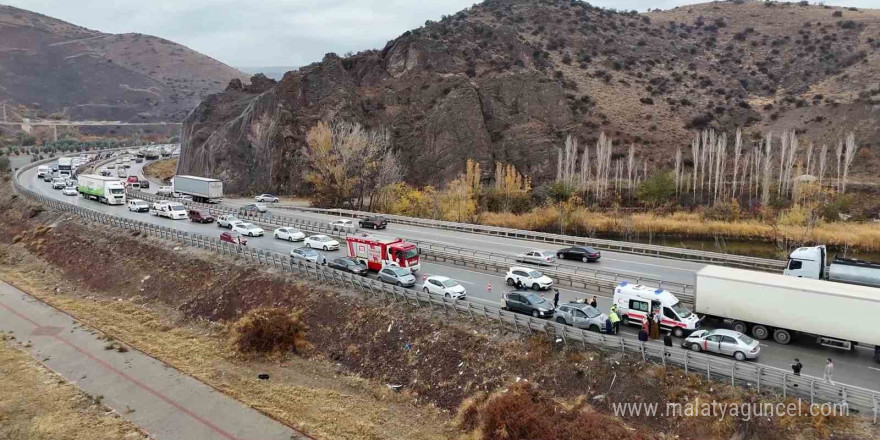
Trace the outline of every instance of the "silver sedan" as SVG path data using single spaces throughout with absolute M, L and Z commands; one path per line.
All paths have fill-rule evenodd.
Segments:
M 561 304 L 555 309 L 554 320 L 557 322 L 592 331 L 597 332 L 603 331 L 606 324 L 607 316 L 588 304 L 571 303 Z
M 756 359 L 760 352 L 759 342 L 739 332 L 723 329 L 716 329 L 712 330 L 700 330 L 696 331 L 683 340 L 681 346 L 699 352 L 704 351 L 722 354 L 733 357 L 738 360 L 742 361 L 748 359 Z
M 517 261 L 541 265 L 551 265 L 555 263 L 557 258 L 555 252 L 543 250 L 533 250 L 517 255 Z

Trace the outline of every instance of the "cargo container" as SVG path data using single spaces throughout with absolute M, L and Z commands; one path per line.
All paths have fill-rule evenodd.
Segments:
M 208 178 L 193 176 L 176 175 L 173 179 L 172 184 L 174 192 L 191 196 L 193 201 L 205 203 L 221 203 L 223 196 L 223 186 L 220 180 Z
M 97 175 L 84 174 L 78 176 L 78 192 L 83 196 L 92 200 L 111 205 L 124 205 L 126 201 L 123 184 L 116 178 Z

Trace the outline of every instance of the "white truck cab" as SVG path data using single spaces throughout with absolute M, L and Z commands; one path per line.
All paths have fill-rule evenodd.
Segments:
M 619 314 L 623 322 L 627 324 L 641 325 L 652 310 L 660 314 L 660 326 L 662 330 L 672 331 L 673 335 L 677 337 L 682 337 L 700 327 L 700 318 L 681 302 L 670 291 L 622 281 L 615 289 L 612 303 L 617 305 Z
M 45 165 L 42 165 L 38 167 L 38 177 L 42 178 L 44 175 L 50 172 L 50 167 Z

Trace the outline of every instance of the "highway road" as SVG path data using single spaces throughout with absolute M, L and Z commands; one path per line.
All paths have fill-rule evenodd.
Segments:
M 769 340 L 762 342 L 762 352 L 759 359 L 760 363 L 787 370 L 795 357 L 805 365 L 802 373 L 821 377 L 826 358 L 832 357 L 835 362 L 835 380 L 859 387 L 880 390 L 880 364 L 872 362 L 873 349 L 859 347 L 851 353 L 815 345 L 809 341 L 796 341 L 789 345 L 781 345 Z M 51 185 L 36 178 L 36 169 L 22 173 L 22 184 L 42 194 L 102 212 L 213 237 L 219 237 L 221 230 L 214 224 L 197 224 L 184 220 L 175 221 L 142 213 L 132 213 L 122 206 L 109 206 L 75 196 L 63 196 L 59 190 L 52 190 Z M 502 275 L 423 260 L 421 275 L 444 275 L 460 281 L 468 290 L 468 300 L 481 305 L 498 305 L 501 292 L 507 288 Z M 652 277 L 663 275 L 662 279 L 693 283 L 693 272 L 702 265 L 692 263 L 626 254 L 603 252 L 603 258 L 599 265 L 618 271 L 625 271 Z M 444 240 L 458 246 L 514 252 L 542 247 L 537 243 L 471 234 L 396 225 L 389 228 L 384 234 L 435 241 Z M 286 254 L 302 244 L 285 242 L 272 238 L 271 230 L 267 230 L 267 236 L 248 238 L 248 245 L 255 248 Z M 560 289 L 561 302 L 592 296 L 592 292 L 576 289 Z M 293 214 L 312 220 L 328 217 L 285 210 L 282 215 Z M 598 296 L 599 308 L 606 313 L 611 303 L 610 297 Z M 325 252 L 328 259 L 346 255 L 344 245 L 341 251 Z M 636 328 L 621 329 L 635 338 Z M 139 173 L 141 164 L 133 164 L 132 174 Z

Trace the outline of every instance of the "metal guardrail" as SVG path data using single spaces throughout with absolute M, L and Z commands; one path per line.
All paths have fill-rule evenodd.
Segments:
M 281 207 L 282 209 L 303 211 L 343 217 L 362 218 L 373 215 L 382 215 L 395 223 L 416 226 L 480 234 L 564 245 L 583 245 L 605 250 L 626 253 L 646 255 L 663 258 L 692 261 L 704 263 L 777 272 L 783 269 L 786 263 L 785 261 L 739 255 L 637 243 L 547 233 L 465 223 L 460 223 L 393 215 L 389 215 L 342 209 L 328 209 L 301 207 Z
M 599 293 L 613 294 L 615 288 L 623 281 L 667 289 L 683 301 L 692 304 L 695 298 L 695 289 L 693 285 L 666 281 L 652 278 L 626 275 L 611 271 L 571 266 L 556 265 L 537 268 L 546 275 L 554 279 L 555 284 L 594 290 Z M 312 221 L 283 216 L 273 216 L 247 212 L 240 208 L 231 208 L 219 205 L 198 203 L 193 201 L 169 198 L 139 191 L 127 190 L 129 197 L 150 201 L 173 200 L 189 206 L 208 210 L 216 215 L 232 214 L 261 226 L 284 227 L 293 227 L 310 233 L 330 235 L 344 239 L 353 233 L 331 228 L 327 222 Z M 482 269 L 503 274 L 512 266 L 526 264 L 513 255 L 475 250 L 430 241 L 406 239 L 419 246 L 421 255 L 427 259 Z
M 393 302 L 444 313 L 447 318 L 452 316 L 478 324 L 483 323 L 491 330 L 529 334 L 543 333 L 559 342 L 572 345 L 591 346 L 637 354 L 645 360 L 682 368 L 687 372 L 705 374 L 706 378 L 754 389 L 760 392 L 773 392 L 780 396 L 808 399 L 811 404 L 826 402 L 845 404 L 848 408 L 873 413 L 875 424 L 880 410 L 880 392 L 838 383 L 828 383 L 819 378 L 805 375 L 795 376 L 786 370 L 750 362 L 740 362 L 703 353 L 697 353 L 677 347 L 670 348 L 656 342 L 643 343 L 632 338 L 592 332 L 554 322 L 508 312 L 495 307 L 476 305 L 470 302 L 448 299 L 443 296 L 396 287 L 365 277 L 357 276 L 302 260 L 291 260 L 288 256 L 272 252 L 265 252 L 224 242 L 217 239 L 114 216 L 40 195 L 22 186 L 18 180 L 20 173 L 39 164 L 35 163 L 16 171 L 14 185 L 16 191 L 51 208 L 76 215 L 85 220 L 125 229 L 138 231 L 143 234 L 234 257 L 269 268 L 352 289 L 363 294 L 365 298 L 378 298 L 387 303 Z

